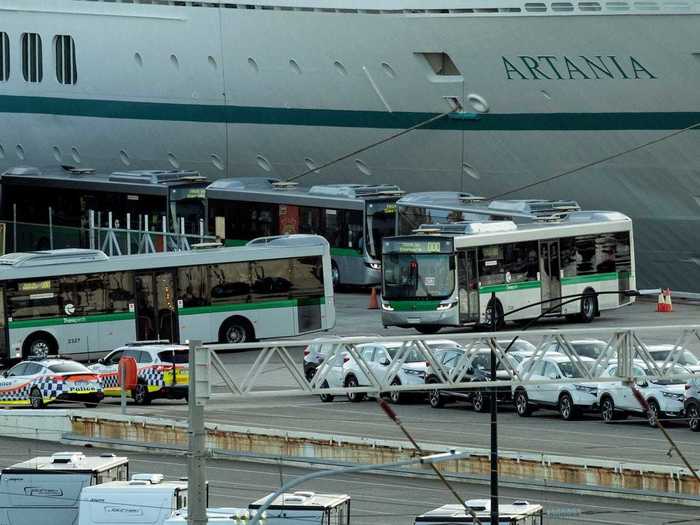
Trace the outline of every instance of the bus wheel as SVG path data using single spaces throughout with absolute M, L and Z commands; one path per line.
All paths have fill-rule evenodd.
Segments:
M 51 335 L 46 333 L 38 333 L 28 338 L 24 345 L 24 358 L 37 358 L 44 359 L 57 353 L 57 346 L 55 341 Z
M 495 320 L 496 330 L 500 330 L 505 326 L 504 313 L 503 307 L 499 299 L 495 299 Z M 484 325 L 488 330 L 493 330 L 491 319 L 491 314 L 494 304 L 491 299 L 488 304 L 486 309 L 485 314 L 487 320 Z
M 596 314 L 597 308 L 597 300 L 595 295 L 591 291 L 587 291 L 583 297 L 581 298 L 579 319 L 584 323 L 588 323 L 592 322 Z
M 339 270 L 336 263 L 332 261 L 332 266 L 331 270 L 332 280 L 333 289 L 338 290 L 340 283 L 340 275 Z
M 416 331 L 417 331 L 422 334 L 434 334 L 438 332 L 441 328 L 441 326 L 437 325 L 419 325 L 415 326 Z
M 248 321 L 239 317 L 235 317 L 229 319 L 222 324 L 219 336 L 219 342 L 227 344 L 235 344 L 248 342 L 253 340 L 253 330 Z
M 43 397 L 41 393 L 38 388 L 34 387 L 30 392 L 29 397 L 31 408 L 36 409 L 40 409 L 44 407 Z

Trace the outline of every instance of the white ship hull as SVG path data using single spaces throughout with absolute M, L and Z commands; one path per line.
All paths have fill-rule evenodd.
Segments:
M 197 169 L 213 177 L 251 175 L 292 176 L 450 109 L 445 97 L 456 97 L 472 115 L 459 119 L 447 118 L 307 177 L 305 182 L 373 181 L 398 184 L 408 190 L 460 190 L 491 196 L 628 149 L 700 122 L 700 39 L 700 4 L 676 2 L 601 2 L 572 5 L 572 11 L 552 11 L 554 4 L 530 4 L 509 0 L 451 0 L 429 6 L 437 12 L 406 12 L 426 2 L 389 0 L 346 4 L 324 0 L 297 2 L 269 0 L 273 9 L 185 2 L 183 6 L 74 0 L 5 0 L 0 7 L 0 31 L 8 34 L 11 47 L 11 77 L 0 85 L 0 166 L 74 164 L 102 169 L 175 167 Z M 513 195 L 576 198 L 587 208 L 619 209 L 635 219 L 639 284 L 697 290 L 700 271 L 700 131 L 688 131 L 663 142 Z M 77 84 L 61 86 L 56 79 L 52 37 L 66 33 L 76 40 Z M 43 82 L 25 82 L 21 69 L 20 36 L 27 31 L 43 36 Z M 448 53 L 462 75 L 437 76 L 419 53 Z M 487 113 L 477 113 L 468 95 L 476 95 L 489 106 Z

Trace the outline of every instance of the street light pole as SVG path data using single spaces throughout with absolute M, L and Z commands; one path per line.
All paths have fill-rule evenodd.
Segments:
M 498 408 L 496 388 L 494 386 L 488 398 L 490 403 L 490 497 L 490 523 L 497 525 L 499 522 L 499 502 L 498 485 L 499 481 L 498 470 L 498 434 L 497 430 Z M 493 333 L 497 331 L 496 306 L 496 294 L 492 291 L 491 298 L 490 322 Z M 490 375 L 493 382 L 497 381 L 497 362 L 496 353 L 492 344 L 490 365 L 491 371 Z

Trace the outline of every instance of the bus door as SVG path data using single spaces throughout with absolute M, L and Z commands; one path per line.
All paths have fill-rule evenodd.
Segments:
M 179 342 L 179 328 L 175 303 L 175 292 L 174 288 L 175 276 L 173 271 L 157 271 L 155 272 L 146 272 L 137 274 L 135 278 L 136 304 L 136 331 L 138 340 L 147 340 L 166 339 L 172 342 Z
M 479 299 L 476 250 L 471 249 L 458 252 L 458 286 L 459 308 L 460 323 L 465 323 L 478 321 L 479 315 Z
M 540 241 L 539 245 L 540 257 L 541 300 L 546 301 L 553 299 L 557 299 L 561 297 L 560 265 L 559 254 L 559 240 L 552 241 Z M 552 301 L 542 304 L 542 311 L 547 311 L 551 309 L 551 313 L 561 313 L 561 305 L 560 301 Z

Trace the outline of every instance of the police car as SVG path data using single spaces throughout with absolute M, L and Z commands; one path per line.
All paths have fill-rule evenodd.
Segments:
M 0 381 L 0 405 L 21 406 L 30 406 L 35 409 L 39 409 L 50 403 L 57 401 L 70 401 L 84 403 L 88 406 L 94 406 L 102 400 L 104 395 L 99 378 L 94 372 L 81 364 L 67 359 L 45 359 L 43 360 L 23 361 L 3 372 Z
M 149 404 L 154 398 L 188 399 L 189 368 L 188 363 L 189 355 L 187 346 L 167 343 L 167 341 L 142 341 L 128 344 L 111 352 L 105 357 L 89 367 L 94 372 L 99 375 L 106 396 L 121 396 L 121 390 L 118 379 L 118 365 L 121 357 L 133 357 L 137 363 L 138 375 L 138 384 L 128 393 L 137 404 Z

